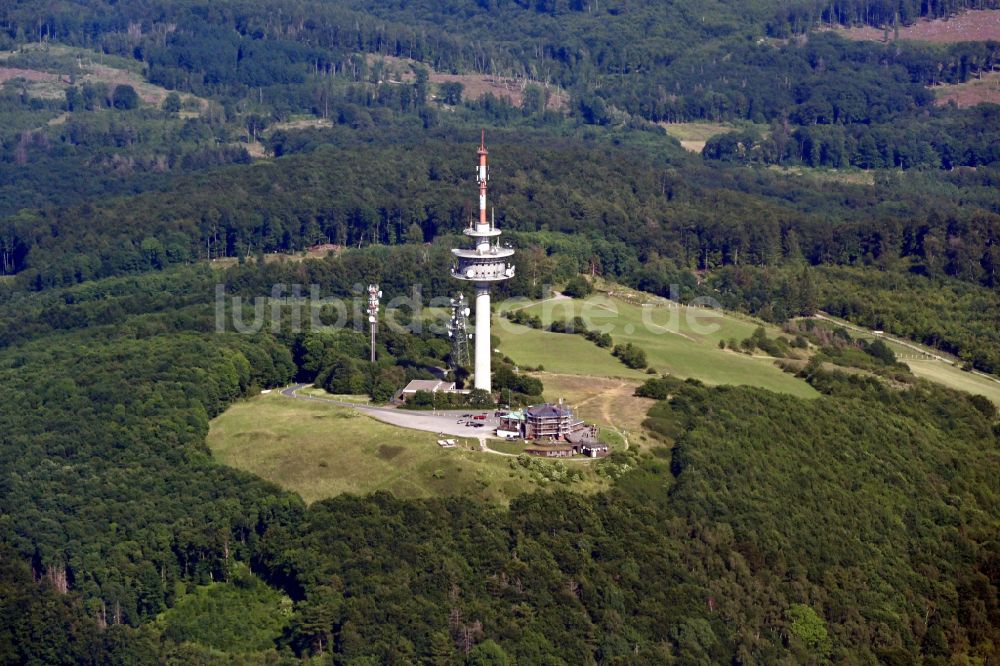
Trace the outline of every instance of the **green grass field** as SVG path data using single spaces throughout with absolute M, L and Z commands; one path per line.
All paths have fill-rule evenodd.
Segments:
M 694 152 L 700 153 L 708 140 L 714 136 L 737 130 L 745 126 L 726 123 L 698 122 L 669 123 L 659 123 L 670 136 L 675 137 L 685 149 Z M 762 136 L 767 134 L 769 127 L 765 125 L 757 125 L 756 127 Z
M 814 397 L 818 394 L 805 382 L 776 368 L 773 359 L 749 356 L 717 348 L 720 340 L 743 339 L 750 336 L 759 323 L 749 319 L 700 308 L 635 305 L 604 294 L 596 294 L 585 300 L 551 300 L 535 303 L 524 310 L 540 317 L 545 325 L 557 319 L 568 320 L 578 315 L 590 320 L 589 328 L 608 327 L 615 344 L 631 342 L 645 350 L 650 366 L 660 373 L 669 373 L 682 378 L 694 377 L 711 384 L 751 385 L 804 397 Z M 650 376 L 644 371 L 629 369 L 612 356 L 609 350 L 599 348 L 579 335 L 551 333 L 516 325 L 506 319 L 495 324 L 494 331 L 500 341 L 500 350 L 521 365 L 536 367 L 540 364 L 549 372 L 642 381 Z M 768 327 L 769 336 L 779 334 L 778 328 Z
M 344 493 L 364 494 L 385 489 L 398 497 L 469 496 L 505 503 L 513 496 L 543 487 L 522 468 L 511 469 L 510 458 L 473 450 L 440 448 L 435 434 L 400 428 L 369 418 L 352 409 L 310 401 L 296 400 L 273 392 L 238 403 L 212 421 L 207 442 L 218 462 L 253 473 L 301 495 L 307 503 Z M 583 481 L 557 487 L 583 492 L 595 491 L 608 485 L 587 464 Z M 460 440 L 465 446 L 479 448 L 476 440 Z
M 965 372 L 958 367 L 935 360 L 905 360 L 907 364 L 915 375 L 944 385 L 953 388 L 975 394 L 983 395 L 1000 407 L 1000 383 L 970 372 Z
M 908 365 L 914 375 L 955 389 L 985 396 L 996 404 L 1000 406 L 1000 383 L 977 374 L 963 371 L 960 367 L 933 358 L 932 354 L 957 361 L 957 358 L 943 352 L 929 349 L 925 346 L 914 342 L 911 346 L 902 345 L 891 339 L 882 337 L 900 361 Z M 848 324 L 848 331 L 853 338 L 873 340 L 876 336 L 855 326 Z M 847 323 L 842 320 L 826 315 L 830 321 L 817 320 L 816 325 L 830 328 Z M 914 347 L 925 351 L 919 353 Z

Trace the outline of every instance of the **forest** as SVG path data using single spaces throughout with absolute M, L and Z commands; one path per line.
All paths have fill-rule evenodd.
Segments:
M 813 402 L 746 388 L 711 388 L 667 378 L 650 380 L 643 394 L 670 398 L 651 411 L 648 426 L 665 442 L 673 442 L 620 480 L 612 492 L 590 499 L 562 493 L 527 496 L 506 509 L 465 501 L 400 501 L 384 495 L 336 499 L 306 507 L 294 496 L 209 462 L 203 442 L 208 417 L 259 387 L 282 385 L 324 355 L 301 339 L 215 335 L 210 300 L 156 310 L 133 300 L 157 289 L 190 288 L 197 276 L 176 269 L 137 280 L 98 282 L 111 302 L 103 324 L 46 336 L 4 349 L 3 376 L 11 408 L 4 411 L 4 540 L 25 558 L 3 578 L 25 614 L 7 615 L 2 628 L 15 648 L 73 663 L 103 663 L 127 654 L 133 663 L 185 663 L 198 648 L 148 633 L 143 624 L 173 603 L 177 580 L 188 584 L 239 579 L 241 562 L 289 596 L 294 605 L 284 633 L 272 643 L 274 656 L 333 654 L 345 664 L 364 657 L 399 664 L 425 656 L 442 664 L 490 650 L 529 663 L 738 659 L 739 663 L 849 658 L 896 660 L 920 653 L 928 664 L 955 652 L 988 657 L 997 628 L 995 528 L 997 419 L 993 405 L 919 381 L 900 391 L 873 379 L 815 371 L 808 379 L 825 397 Z M 46 632 L 44 642 L 25 638 L 31 622 L 70 622 L 81 635 L 68 647 L 59 632 Z M 75 287 L 59 292 L 59 309 L 72 317 L 97 306 Z M 857 508 L 834 522 L 826 507 L 846 501 Z
M 823 349 L 816 363 L 787 367 L 820 393 L 814 400 L 652 374 L 636 393 L 652 400 L 641 445 L 609 457 L 609 489 L 587 496 L 562 485 L 520 496 L 507 507 L 476 498 L 403 500 L 384 492 L 305 503 L 298 495 L 216 462 L 204 441 L 211 419 L 239 400 L 294 381 L 382 400 L 401 384 L 447 362 L 451 347 L 435 332 L 384 332 L 373 368 L 359 320 L 337 332 L 290 328 L 293 304 L 273 295 L 274 285 L 316 285 L 325 296 L 353 297 L 368 282 L 423 304 L 454 293 L 449 252 L 473 211 L 472 148 L 486 127 L 496 220 L 517 252 L 517 274 L 496 296 L 586 295 L 596 277 L 687 303 L 700 296 L 792 331 L 820 311 L 954 355 L 966 369 L 1000 373 L 1000 128 L 996 105 L 936 106 L 929 86 L 970 81 L 996 69 L 997 43 L 859 43 L 825 30 L 832 25 L 891 28 L 970 9 L 998 8 L 996 0 L 753 0 L 745 2 L 551 0 L 126 2 L 13 0 L 0 7 L 0 67 L 36 73 L 0 82 L 0 480 L 0 664 L 878 664 L 992 663 L 1000 659 L 999 419 L 990 401 L 918 379 L 875 344 Z M 243 321 L 254 319 L 250 298 L 271 299 L 265 327 L 251 335 L 217 328 L 217 286 L 244 299 Z M 435 79 L 443 74 L 506 78 L 525 84 L 521 105 Z M 515 402 L 537 401 L 544 385 L 498 356 L 494 381 Z M 700 155 L 685 151 L 663 126 L 694 120 L 721 124 Z M 582 329 L 573 330 L 633 368 L 646 365 L 643 350 Z M 769 337 L 760 331 L 738 345 L 764 353 L 806 343 Z M 566 105 L 545 106 L 559 92 Z
M 288 2 L 279 15 L 254 2 L 111 4 L 96 2 L 52 3 L 46 16 L 37 16 L 31 3 L 14 2 L 0 11 L 0 49 L 54 42 L 97 51 L 142 69 L 151 83 L 217 101 L 210 129 L 184 122 L 185 140 L 198 131 L 220 135 L 220 118 L 242 126 L 252 138 L 258 125 L 307 113 L 354 126 L 386 125 L 394 117 L 412 118 L 429 127 L 440 120 L 427 70 L 509 77 L 544 95 L 563 89 L 570 97 L 568 113 L 579 122 L 596 125 L 704 120 L 776 124 L 772 146 L 762 146 L 755 158 L 771 161 L 796 160 L 807 164 L 944 168 L 989 164 L 997 159 L 996 123 L 941 108 L 927 121 L 934 97 L 927 86 L 968 81 L 994 69 L 1000 51 L 996 42 L 931 45 L 908 42 L 881 44 L 848 41 L 828 32 L 813 32 L 804 40 L 782 38 L 828 24 L 884 26 L 949 15 L 965 7 L 995 7 L 994 0 L 935 2 L 783 2 L 713 3 L 711 12 L 700 11 L 698 2 L 493 2 L 418 3 Z M 383 65 L 367 56 L 406 59 L 414 68 L 412 85 L 382 77 Z M 506 122 L 522 113 L 490 100 L 467 103 L 479 113 Z M 18 132 L 5 141 L 7 152 L 25 155 L 24 136 Z M 240 157 L 206 154 L 188 157 L 194 163 L 216 163 Z M 119 139 L 140 134 L 134 119 L 115 132 Z M 7 59 L 11 65 L 38 64 L 38 58 L 22 53 Z M 559 122 L 558 114 L 536 109 L 537 122 Z M 982 136 L 973 139 L 958 129 L 972 124 Z M 58 106 L 57 100 L 34 98 L 30 105 Z M 81 144 L 72 135 L 59 138 L 77 151 Z M 779 136 L 799 129 L 803 132 L 794 142 Z M 715 148 L 709 156 L 730 155 L 733 150 Z M 168 156 L 174 164 L 179 157 L 175 148 Z M 456 102 L 454 91 L 441 98 Z

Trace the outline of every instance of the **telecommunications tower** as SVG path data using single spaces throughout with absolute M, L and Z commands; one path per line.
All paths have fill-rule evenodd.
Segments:
M 378 284 L 373 284 L 368 286 L 368 304 L 367 311 L 370 328 L 370 359 L 371 363 L 375 363 L 375 340 L 379 307 L 379 300 L 382 295 Z
M 491 283 L 507 280 L 514 276 L 515 267 L 506 260 L 513 256 L 514 250 L 508 247 L 500 247 L 499 238 L 501 231 L 496 228 L 494 217 L 487 218 L 486 199 L 489 176 L 487 162 L 488 153 L 485 144 L 484 130 L 477 153 L 479 159 L 476 174 L 479 191 L 479 220 L 471 220 L 464 234 L 475 239 L 475 247 L 471 249 L 453 249 L 452 253 L 456 260 L 451 272 L 453 278 L 474 283 L 476 291 L 475 313 L 475 343 L 474 388 L 491 391 L 490 290 Z

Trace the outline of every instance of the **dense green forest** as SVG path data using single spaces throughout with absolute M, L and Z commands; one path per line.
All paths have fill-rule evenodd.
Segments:
M 142 664 L 160 655 L 177 664 L 196 654 L 175 644 L 193 604 L 217 602 L 188 600 L 162 635 L 134 628 L 174 603 L 177 582 L 239 581 L 241 562 L 290 596 L 294 604 L 286 630 L 268 649 L 289 655 L 334 654 L 344 663 L 367 656 L 393 664 L 428 655 L 447 662 L 493 648 L 520 662 L 731 660 L 748 663 L 827 658 L 904 659 L 919 652 L 927 663 L 954 652 L 990 659 L 997 624 L 995 531 L 996 413 L 991 404 L 921 382 L 901 387 L 859 377 L 814 372 L 808 380 L 827 397 L 811 402 L 752 389 L 712 388 L 667 379 L 651 381 L 642 393 L 670 399 L 651 411 L 649 427 L 673 447 L 644 460 L 609 493 L 588 499 L 561 493 L 527 496 L 506 510 L 465 500 L 405 502 L 382 496 L 330 500 L 305 508 L 297 498 L 209 462 L 202 443 L 208 417 L 248 391 L 289 381 L 300 342 L 209 334 L 214 325 L 210 301 L 149 314 L 128 314 L 130 298 L 152 288 L 191 287 L 191 274 L 173 271 L 104 286 L 118 307 L 99 325 L 8 347 L 2 354 L 9 409 L 4 411 L 4 540 L 21 553 L 24 569 L 4 576 L 25 613 L 8 616 L 3 628 L 26 655 L 60 654 L 66 663 L 103 662 L 117 651 Z M 58 631 L 23 639 L 28 626 L 58 612 L 82 634 L 69 650 Z M 76 288 L 59 294 L 60 310 L 86 312 L 94 303 L 70 297 Z M 856 507 L 840 517 L 828 514 L 830 504 Z M 41 590 L 31 581 L 28 566 L 43 580 Z
M 55 41 L 108 54 L 136 64 L 153 83 L 218 101 L 212 126 L 178 122 L 172 132 L 221 134 L 218 119 L 235 121 L 254 137 L 256 126 L 304 112 L 356 126 L 384 125 L 394 116 L 412 116 L 428 127 L 439 120 L 426 70 L 499 75 L 569 91 L 571 116 L 584 124 L 609 125 L 626 121 L 741 120 L 776 124 L 771 144 L 763 145 L 755 158 L 829 165 L 924 167 L 976 166 L 997 160 L 996 123 L 985 119 L 976 124 L 982 136 L 967 136 L 968 117 L 946 109 L 935 111 L 933 120 L 924 120 L 934 98 L 926 85 L 963 82 L 993 69 L 999 53 L 996 42 L 943 45 L 854 43 L 827 33 L 812 33 L 807 40 L 769 41 L 766 37 L 800 33 L 827 23 L 882 25 L 948 15 L 965 7 L 995 6 L 994 2 L 783 2 L 760 0 L 748 3 L 650 2 L 557 2 L 353 3 L 289 2 L 280 14 L 254 2 L 132 4 L 95 2 L 53 3 L 42 17 L 30 3 L 12 3 L 0 15 L 0 48 Z M 384 66 L 364 58 L 364 54 L 405 58 L 415 63 L 413 84 L 383 80 Z M 117 141 L 146 141 L 134 122 L 109 130 Z M 512 110 L 496 100 L 472 104 L 487 115 L 509 120 Z M 187 156 L 191 164 L 216 163 L 240 158 L 214 150 Z M 93 91 L 84 86 L 64 106 L 92 108 Z M 80 138 L 95 135 L 93 126 L 59 138 L 79 152 Z M 8 143 L 10 154 L 26 154 L 25 138 L 12 136 Z M 19 55 L 9 63 L 38 65 L 38 59 Z M 555 123 L 554 115 L 535 109 L 535 115 Z M 719 156 L 733 153 L 724 146 L 708 153 Z M 177 148 L 163 158 L 178 162 Z
M 491 206 L 517 256 L 517 275 L 495 295 L 544 297 L 555 284 L 583 296 L 593 275 L 687 303 L 702 296 L 776 324 L 822 311 L 954 354 L 971 369 L 1000 372 L 1000 125 L 996 106 L 937 107 L 927 86 L 966 82 L 996 68 L 997 43 L 855 43 L 815 29 L 832 25 L 891 27 L 998 5 L 994 0 L 711 1 L 561 0 L 117 2 L 17 0 L 0 5 L 0 68 L 32 72 L 0 83 L 0 518 L 0 664 L 557 664 L 993 663 L 1000 659 L 999 420 L 989 401 L 918 380 L 884 352 L 829 349 L 797 372 L 822 395 L 814 400 L 654 376 L 637 393 L 656 400 L 645 423 L 646 445 L 613 454 L 614 483 L 597 496 L 538 491 L 501 507 L 476 498 L 403 501 L 384 493 L 304 504 L 299 496 L 217 463 L 204 444 L 209 420 L 242 398 L 295 381 L 378 398 L 448 362 L 448 340 L 432 331 L 383 331 L 372 368 L 359 316 L 338 332 L 293 329 L 292 285 L 316 285 L 323 295 L 355 298 L 368 282 L 423 304 L 454 293 L 449 250 L 473 211 L 472 150 L 484 125 L 491 154 Z M 505 77 L 525 86 L 522 105 L 430 80 L 435 73 Z M 699 155 L 687 153 L 659 124 L 693 120 L 730 123 Z M 254 321 L 253 297 L 269 299 L 260 333 L 218 332 L 217 286 L 244 301 L 223 315 Z M 494 385 L 536 401 L 542 384 L 498 358 Z M 301 257 L 317 244 L 333 246 L 328 256 Z M 641 348 L 620 346 L 619 355 L 638 363 Z M 783 345 L 761 333 L 747 345 Z M 545 107 L 554 93 L 565 94 L 565 106 Z
M 955 280 L 987 295 L 998 286 L 1000 227 L 993 171 L 931 178 L 919 173 L 877 175 L 874 187 L 821 181 L 809 186 L 773 173 L 698 164 L 657 138 L 615 146 L 600 135 L 578 141 L 536 130 L 527 144 L 525 132 L 494 134 L 494 144 L 507 160 L 495 170 L 498 222 L 511 232 L 511 241 L 533 251 L 520 254 L 521 270 L 505 293 L 532 294 L 544 284 L 589 269 L 655 293 L 670 295 L 670 284 L 688 285 L 681 298 L 697 295 L 688 271 L 744 268 L 847 265 L 924 277 L 904 279 L 917 290 L 932 281 Z M 277 162 L 219 169 L 178 179 L 169 191 L 19 212 L 6 220 L 7 258 L 19 285 L 35 290 L 199 260 L 252 257 L 301 250 L 319 243 L 353 246 L 412 246 L 405 252 L 420 259 L 394 267 L 382 278 L 396 288 L 420 282 L 429 296 L 446 292 L 447 244 L 471 213 L 460 148 L 449 130 L 431 130 L 418 141 L 396 132 L 380 136 L 337 129 L 308 133 L 309 142 L 290 150 Z M 995 353 L 972 341 L 990 333 L 943 332 L 941 319 L 924 324 L 922 330 L 883 321 L 882 326 L 957 354 L 968 350 L 979 368 L 996 368 Z M 337 294 L 373 272 L 365 267 L 338 278 Z M 751 281 L 763 299 L 772 299 L 782 283 Z M 800 305 L 763 314 L 777 320 L 808 312 Z M 849 316 L 860 311 L 828 300 L 816 305 Z M 741 297 L 726 305 L 757 312 L 754 298 Z M 260 283 L 297 280 L 275 268 Z M 914 312 L 921 306 L 908 302 L 902 306 Z
M 948 275 L 988 286 L 996 286 L 998 221 L 993 170 L 973 175 L 952 174 L 933 181 L 919 175 L 886 174 L 873 188 L 835 182 L 804 188 L 796 181 L 763 171 L 727 170 L 690 161 L 660 139 L 651 145 L 610 146 L 601 135 L 579 142 L 537 131 L 533 134 L 497 132 L 492 140 L 506 162 L 496 167 L 498 220 L 508 229 L 528 232 L 555 231 L 642 247 L 641 260 L 654 253 L 672 259 L 684 268 L 711 269 L 730 264 L 771 265 L 789 259 L 809 262 L 889 266 L 901 261 L 928 276 Z M 460 231 L 472 212 L 460 147 L 452 131 L 435 131 L 418 140 L 394 132 L 380 138 L 332 130 L 314 137 L 303 152 L 288 153 L 280 162 L 225 169 L 178 179 L 169 191 L 17 213 L 6 219 L 5 237 L 10 237 L 11 263 L 26 287 L 39 288 L 195 260 L 300 250 L 318 243 L 357 245 L 420 242 Z M 982 199 L 979 206 L 961 205 L 971 197 Z M 136 205 L 147 213 L 136 220 Z

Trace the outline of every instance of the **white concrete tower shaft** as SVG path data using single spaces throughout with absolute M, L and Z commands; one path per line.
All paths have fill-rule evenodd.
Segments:
M 490 287 L 488 283 L 476 283 L 475 358 L 474 383 L 475 388 L 491 391 L 491 325 Z M 487 158 L 488 154 L 485 144 L 485 130 L 482 131 L 480 147 L 477 151 L 478 160 L 477 177 L 479 189 L 479 216 L 476 230 L 482 234 L 477 240 L 477 251 L 482 254 L 488 254 L 490 246 L 490 236 L 486 235 L 490 230 L 486 209 L 488 173 Z
M 489 284 L 476 284 L 475 356 L 474 387 L 491 392 L 491 301 Z

